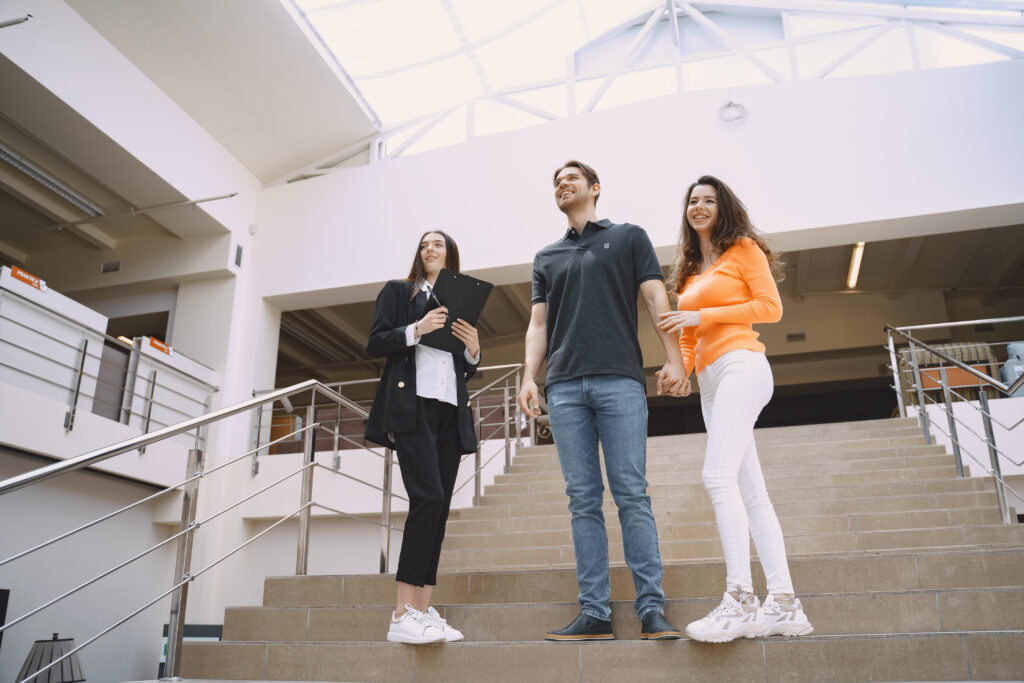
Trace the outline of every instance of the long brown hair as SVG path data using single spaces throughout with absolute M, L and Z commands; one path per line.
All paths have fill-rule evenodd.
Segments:
M 675 293 L 680 292 L 688 277 L 697 273 L 703 261 L 699 237 L 688 221 L 687 210 L 693 190 L 699 185 L 714 187 L 717 195 L 718 215 L 712 231 L 711 241 L 714 249 L 720 255 L 745 237 L 754 241 L 767 257 L 772 274 L 777 282 L 784 278 L 784 264 L 779 255 L 770 248 L 763 237 L 751 223 L 746 208 L 728 185 L 714 176 L 704 175 L 691 184 L 687 190 L 683 204 L 683 213 L 675 258 L 666 285 Z
M 421 252 L 421 246 L 425 237 L 430 234 L 439 234 L 444 238 L 446 250 L 445 268 L 460 273 L 460 260 L 458 248 L 453 238 L 443 231 L 437 229 L 425 231 L 417 243 L 415 256 L 406 280 L 413 284 L 410 299 L 415 298 L 425 281 L 425 268 L 422 261 Z

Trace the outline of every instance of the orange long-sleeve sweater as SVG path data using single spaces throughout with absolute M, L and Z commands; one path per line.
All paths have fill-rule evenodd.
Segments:
M 688 277 L 678 296 L 677 310 L 700 311 L 701 321 L 700 326 L 683 328 L 679 343 L 688 376 L 695 366 L 698 373 L 728 351 L 742 349 L 764 352 L 765 348 L 751 324 L 777 322 L 782 316 L 781 300 L 766 257 L 754 241 L 748 238 L 743 238 L 723 253 L 708 270 L 701 274 Z

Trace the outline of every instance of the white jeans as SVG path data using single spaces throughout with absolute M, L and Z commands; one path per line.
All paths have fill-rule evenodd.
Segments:
M 727 352 L 698 374 L 702 410 L 708 434 L 708 442 L 702 477 L 706 489 L 711 496 L 726 561 L 727 575 L 727 590 L 753 592 L 751 573 L 749 533 L 751 534 L 767 580 L 768 592 L 776 595 L 793 593 L 781 528 L 767 492 L 753 437 L 754 422 L 773 394 L 773 375 L 764 353 L 741 349 Z

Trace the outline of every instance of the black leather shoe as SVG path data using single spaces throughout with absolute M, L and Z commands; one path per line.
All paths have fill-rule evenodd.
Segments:
M 610 622 L 598 619 L 581 612 L 579 616 L 570 624 L 563 629 L 550 632 L 545 635 L 545 640 L 556 641 L 613 640 L 614 636 Z M 678 631 L 675 636 L 678 637 Z
M 657 611 L 652 610 L 645 615 L 642 620 L 642 639 L 679 639 L 681 636 L 680 631 L 670 624 L 662 613 Z

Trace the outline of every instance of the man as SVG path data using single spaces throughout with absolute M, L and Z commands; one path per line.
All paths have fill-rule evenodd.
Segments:
M 637 334 L 637 297 L 642 294 L 666 353 L 666 363 L 658 373 L 658 391 L 680 396 L 689 387 L 676 339 L 657 328 L 658 314 L 670 310 L 659 263 L 647 233 L 638 226 L 597 220 L 596 205 L 601 189 L 596 171 L 579 161 L 568 161 L 554 173 L 555 203 L 568 219 L 568 228 L 563 238 L 536 253 L 533 269 L 532 315 L 526 336 L 525 369 L 519 404 L 530 418 L 539 413 L 539 396 L 535 378 L 547 356 L 546 393 L 550 421 L 569 498 L 581 613 L 569 626 L 545 635 L 548 640 L 565 641 L 614 639 L 610 623 L 610 588 L 607 532 L 602 510 L 603 490 L 598 443 L 603 447 L 609 488 L 617 505 L 626 561 L 632 572 L 637 593 L 635 605 L 645 639 L 675 639 L 681 633 L 665 619 L 661 559 L 646 478 L 647 403 L 642 357 Z

